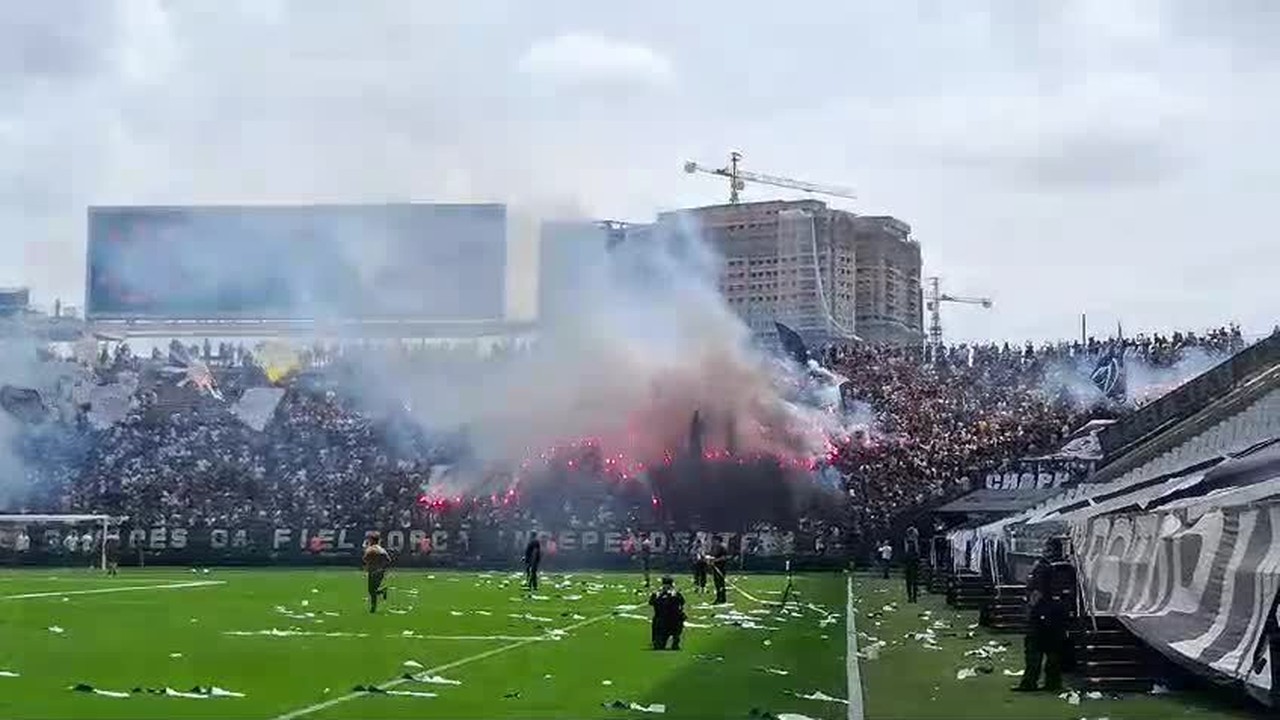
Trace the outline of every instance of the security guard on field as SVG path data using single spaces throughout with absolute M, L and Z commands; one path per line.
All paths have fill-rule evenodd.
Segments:
M 1058 692 L 1062 686 L 1062 669 L 1068 649 L 1068 626 L 1072 611 L 1076 586 L 1075 569 L 1066 558 L 1061 538 L 1052 538 L 1047 541 L 1044 555 L 1037 560 L 1031 571 L 1028 583 L 1028 625 L 1025 637 L 1025 668 L 1021 683 L 1013 689 L 1024 692 L 1037 690 L 1043 665 L 1045 691 Z
M 686 615 L 684 610 L 685 600 L 681 593 L 674 588 L 674 580 L 669 576 L 664 576 L 661 580 L 661 590 L 650 595 L 649 604 L 653 610 L 651 629 L 653 650 L 666 650 L 670 641 L 670 650 L 679 650 Z

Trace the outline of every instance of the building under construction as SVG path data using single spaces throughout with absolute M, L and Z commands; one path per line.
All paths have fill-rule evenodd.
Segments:
M 658 224 L 673 222 L 678 213 L 692 218 L 701 235 L 724 259 L 719 285 L 727 301 L 755 333 L 767 338 L 773 335 L 775 320 L 794 328 L 807 342 L 815 345 L 858 338 L 871 342 L 918 343 L 923 339 L 919 247 L 906 224 L 891 217 L 864 217 L 831 208 L 818 199 L 727 204 L 688 209 L 659 215 Z

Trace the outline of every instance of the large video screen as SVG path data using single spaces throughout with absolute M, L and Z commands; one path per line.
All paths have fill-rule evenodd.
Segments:
M 386 319 L 463 320 L 496 319 L 504 316 L 507 218 L 503 205 L 394 204 L 390 205 L 95 207 L 89 210 L 86 314 L 90 319 L 169 318 L 196 319 Z

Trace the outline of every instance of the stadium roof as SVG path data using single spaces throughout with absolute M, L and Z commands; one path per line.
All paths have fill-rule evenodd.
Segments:
M 971 492 L 938 508 L 935 512 L 940 513 L 962 514 L 966 513 L 983 514 L 1012 513 L 1023 511 L 1063 492 L 1062 488 L 1030 488 L 1009 490 L 982 488 Z

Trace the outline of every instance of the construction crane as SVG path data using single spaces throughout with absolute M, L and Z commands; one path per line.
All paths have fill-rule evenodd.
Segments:
M 927 278 L 928 287 L 925 298 L 927 308 L 930 314 L 929 337 L 930 346 L 935 349 L 940 348 L 942 343 L 942 328 L 940 310 L 940 305 L 945 302 L 961 304 L 979 305 L 985 309 L 990 309 L 993 305 L 991 298 L 955 296 L 941 292 L 940 287 L 940 278 L 935 276 Z
M 740 192 L 745 189 L 747 181 L 760 184 L 849 199 L 856 199 L 856 195 L 849 189 L 818 184 L 782 177 L 742 170 L 740 166 L 742 155 L 739 151 L 730 152 L 728 165 L 721 168 L 711 168 L 692 161 L 685 162 L 684 169 L 688 174 L 702 173 L 729 178 L 729 204 L 738 204 L 740 200 Z

